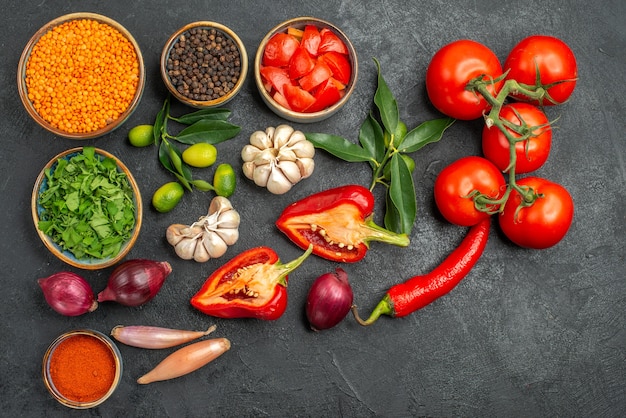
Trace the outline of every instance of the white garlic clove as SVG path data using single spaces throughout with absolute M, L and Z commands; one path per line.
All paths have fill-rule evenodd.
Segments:
M 303 140 L 305 141 L 300 141 L 290 146 L 291 151 L 299 158 L 313 158 L 315 154 L 315 148 L 313 144 L 307 140 Z
M 280 161 L 276 166 L 276 168 L 281 170 L 284 176 L 293 184 L 295 184 L 300 181 L 302 177 L 301 174 L 300 169 L 296 162 L 290 161 Z
M 289 138 L 289 141 L 285 144 L 290 147 L 294 146 L 297 142 L 307 141 L 305 136 L 304 133 L 298 130 L 294 130 Z
M 254 159 L 261 150 L 255 146 L 248 144 L 243 147 L 243 148 L 241 152 L 241 157 L 244 162 L 247 162 L 255 160 Z
M 269 148 L 257 153 L 253 161 L 256 166 L 265 165 L 265 164 L 269 164 L 274 161 L 275 161 L 277 153 L 277 150 L 273 148 Z
M 193 256 L 198 240 L 197 238 L 185 238 L 176 244 L 174 248 L 177 255 L 181 258 L 185 260 L 189 260 L 193 258 Z
M 282 147 L 279 151 L 276 159 L 280 161 L 295 161 L 299 158 L 298 157 L 295 152 L 288 148 Z
M 268 133 L 261 131 L 256 131 L 251 134 L 250 138 L 249 143 L 260 150 L 266 149 L 272 147 L 272 137 Z
M 265 132 L 270 143 L 269 143 L 268 147 L 272 147 L 273 145 L 273 140 L 275 129 L 275 128 L 271 126 L 266 128 Z
M 292 184 L 282 171 L 278 169 L 273 169 L 268 178 L 266 187 L 271 193 L 276 194 L 283 194 L 288 191 L 292 188 Z
M 253 179 L 256 185 L 263 187 L 266 187 L 269 177 L 272 171 L 272 166 L 269 164 L 264 164 L 266 165 L 256 166 L 253 173 Z
M 303 179 L 308 177 L 313 173 L 314 169 L 314 160 L 311 158 L 303 158 L 296 161 L 296 163 L 300 170 L 301 178 Z
M 186 236 L 180 231 L 184 228 L 187 228 L 187 226 L 182 224 L 172 224 L 167 228 L 166 233 L 166 239 L 170 245 L 175 246 L 179 242 Z
M 233 209 L 231 202 L 225 197 L 221 196 L 215 196 L 212 200 L 209 207 L 209 214 L 213 214 L 217 213 L 218 215 L 223 212 Z
M 240 217 L 239 213 L 235 210 L 231 209 L 220 214 L 217 221 L 218 228 L 233 229 L 238 228 L 240 224 Z
M 234 245 L 237 241 L 239 237 L 239 233 L 238 229 L 227 229 L 222 228 L 215 230 L 215 233 L 218 234 L 221 239 L 228 245 Z
M 209 231 L 210 232 L 205 233 L 202 239 L 202 244 L 212 258 L 217 258 L 222 256 L 227 250 L 227 246 L 225 242 L 217 233 Z
M 194 261 L 203 263 L 207 261 L 211 258 L 208 252 L 205 247 L 205 246 L 200 243 L 196 243 L 195 249 L 193 255 L 193 257 Z
M 273 137 L 273 142 L 274 148 L 280 148 L 289 142 L 290 137 L 294 131 L 294 128 L 289 125 L 283 124 L 276 127 Z
M 245 177 L 251 180 L 254 178 L 254 172 L 256 165 L 252 162 L 245 162 L 242 166 L 242 170 Z

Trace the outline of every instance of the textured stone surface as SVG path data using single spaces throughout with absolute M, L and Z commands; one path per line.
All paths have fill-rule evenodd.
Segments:
M 596 8 L 583 1 L 520 2 L 366 1 L 308 1 L 136 2 L 108 1 L 59 2 L 7 0 L 1 29 L 3 59 L 0 68 L 0 106 L 3 147 L 0 163 L 4 238 L 0 244 L 3 299 L 1 306 L 0 409 L 5 416 L 64 416 L 69 412 L 49 396 L 41 380 L 41 359 L 48 344 L 63 331 L 85 327 L 107 332 L 116 325 L 141 324 L 200 330 L 217 323 L 215 335 L 230 338 L 233 349 L 207 367 L 172 381 L 140 386 L 134 381 L 172 351 L 146 351 L 120 345 L 125 364 L 122 381 L 114 396 L 93 413 L 99 416 L 593 416 L 613 417 L 626 415 L 625 309 L 626 243 L 626 127 L 624 122 L 626 87 L 626 7 L 621 0 L 606 1 Z M 410 128 L 440 115 L 428 104 L 424 87 L 425 69 L 433 53 L 446 43 L 466 37 L 489 45 L 503 61 L 512 45 L 531 33 L 553 34 L 569 43 L 578 58 L 580 80 L 570 103 L 549 110 L 549 119 L 559 118 L 550 159 L 537 174 L 567 186 L 576 202 L 575 220 L 565 241 L 545 251 L 523 250 L 511 244 L 494 227 L 484 256 L 468 277 L 450 295 L 403 319 L 383 318 L 367 329 L 349 317 L 333 330 L 320 333 L 309 332 L 304 315 L 305 296 L 314 278 L 338 265 L 312 256 L 290 277 L 288 310 L 277 322 L 214 319 L 194 311 L 188 300 L 213 270 L 237 253 L 257 245 L 271 245 L 285 262 L 302 253 L 273 227 L 277 214 L 289 203 L 320 190 L 352 182 L 369 185 L 369 166 L 342 162 L 319 150 L 314 175 L 281 196 L 274 196 L 246 180 L 241 173 L 239 153 L 251 132 L 283 122 L 263 105 L 250 74 L 241 94 L 226 106 L 233 111 L 231 121 L 243 127 L 240 136 L 218 146 L 218 161 L 232 163 L 238 174 L 238 187 L 231 200 L 242 216 L 241 239 L 223 258 L 202 264 L 178 260 L 164 238 L 165 227 L 174 222 L 190 223 L 206 212 L 212 194 L 197 192 L 186 194 L 180 206 L 168 214 L 158 214 L 149 206 L 153 190 L 172 178 L 159 166 L 155 149 L 132 149 L 125 137 L 131 126 L 152 122 L 167 94 L 157 70 L 161 48 L 172 32 L 193 20 L 212 20 L 228 25 L 241 36 L 252 60 L 259 42 L 269 29 L 287 18 L 310 14 L 336 23 L 353 41 L 360 58 L 360 81 L 348 105 L 332 119 L 299 129 L 338 134 L 356 141 L 361 122 L 372 107 L 377 72 L 371 57 L 379 58 L 385 79 L 396 96 L 403 119 Z M 30 214 L 30 190 L 41 167 L 58 152 L 77 145 L 75 141 L 57 138 L 35 125 L 21 106 L 15 84 L 15 72 L 22 48 L 36 29 L 59 15 L 77 11 L 94 11 L 118 20 L 135 36 L 142 49 L 147 68 L 147 86 L 139 108 L 122 128 L 107 136 L 80 144 L 99 146 L 120 157 L 133 172 L 141 188 L 146 209 L 141 236 L 129 256 L 171 261 L 174 271 L 155 300 L 138 309 L 104 303 L 90 315 L 74 318 L 61 317 L 47 307 L 35 279 L 70 268 L 54 258 L 38 239 Z M 457 122 L 440 141 L 417 152 L 415 178 L 419 209 L 409 248 L 399 249 L 375 242 L 363 262 L 345 266 L 362 312 L 370 311 L 391 285 L 432 269 L 458 244 L 466 230 L 446 224 L 434 208 L 431 189 L 437 173 L 447 164 L 466 154 L 480 155 L 480 122 Z M 97 292 L 104 288 L 110 270 L 82 273 Z M 382 203 L 377 205 L 377 221 L 382 217 Z M 210 179 L 211 169 L 197 175 Z M 173 113 L 188 111 L 176 104 Z

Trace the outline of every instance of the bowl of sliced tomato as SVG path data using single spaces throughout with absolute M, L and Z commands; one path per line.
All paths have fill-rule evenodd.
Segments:
M 267 33 L 260 43 L 256 53 L 254 67 L 255 82 L 263 100 L 274 113 L 292 122 L 309 123 L 323 120 L 333 115 L 344 106 L 354 90 L 358 76 L 358 61 L 356 52 L 350 40 L 341 30 L 331 23 L 314 17 L 298 17 L 286 21 L 276 26 Z

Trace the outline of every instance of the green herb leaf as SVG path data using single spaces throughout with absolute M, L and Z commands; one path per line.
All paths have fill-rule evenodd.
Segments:
M 167 125 L 166 124 L 167 120 L 167 116 L 169 109 L 169 96 L 165 101 L 161 109 L 157 114 L 153 127 L 153 131 L 154 143 L 158 145 L 162 137 L 166 132 Z
M 231 111 L 227 109 L 219 108 L 209 108 L 200 110 L 177 117 L 178 118 L 170 116 L 170 120 L 171 119 L 179 123 L 187 125 L 191 125 L 199 121 L 204 119 L 209 120 L 220 120 L 225 121 L 231 116 Z
M 306 139 L 312 143 L 316 148 L 320 148 L 345 161 L 352 162 L 361 162 L 372 161 L 373 159 L 369 152 L 360 146 L 351 142 L 344 138 L 334 135 L 319 133 L 307 133 L 305 135 Z
M 377 68 L 378 76 L 377 81 L 378 85 L 375 93 L 374 102 L 379 111 L 382 123 L 386 131 L 391 133 L 395 133 L 399 119 L 399 112 L 397 103 L 391 91 L 385 81 L 382 75 L 379 62 L 374 58 Z
M 194 144 L 200 142 L 205 142 L 211 144 L 216 144 L 232 138 L 236 136 L 240 132 L 241 128 L 226 121 L 220 120 L 201 119 L 181 131 L 179 134 L 172 138 L 181 143 L 186 144 Z
M 395 153 L 391 159 L 391 184 L 389 188 L 389 196 L 399 217 L 398 221 L 398 225 L 394 225 L 394 232 L 410 234 L 416 218 L 417 208 L 416 198 L 414 185 L 411 173 L 404 160 L 399 153 Z
M 442 137 L 445 130 L 455 122 L 455 119 L 449 118 L 442 118 L 424 122 L 409 132 L 406 135 L 399 149 L 400 152 L 407 153 L 415 152 L 427 144 L 439 141 Z
M 366 119 L 362 124 L 359 133 L 359 141 L 363 148 L 368 151 L 370 155 L 375 161 L 370 161 L 370 165 L 375 169 L 378 164 L 382 163 L 385 154 L 384 133 L 379 123 L 370 113 Z
M 210 183 L 204 180 L 198 179 L 196 179 L 190 182 L 195 187 L 202 191 L 213 191 L 216 189 Z

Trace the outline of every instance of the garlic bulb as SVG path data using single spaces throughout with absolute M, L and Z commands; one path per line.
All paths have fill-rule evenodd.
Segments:
M 239 232 L 240 216 L 226 197 L 217 196 L 211 201 L 207 215 L 201 217 L 191 225 L 175 224 L 170 225 L 166 231 L 166 239 L 174 248 L 176 254 L 181 258 L 187 260 L 193 259 L 197 262 L 205 262 L 212 258 L 219 258 L 224 254 L 229 246 L 234 244 L 239 239 Z
M 275 128 L 270 126 L 264 131 L 256 131 L 250 137 L 249 143 L 242 149 L 241 156 L 244 162 L 243 167 L 243 173 L 249 179 L 254 181 L 256 185 L 267 188 L 271 193 L 282 194 L 290 190 L 292 186 L 304 178 L 308 177 L 313 173 L 315 148 L 312 143 L 307 140 L 302 132 L 288 125 L 280 125 Z

